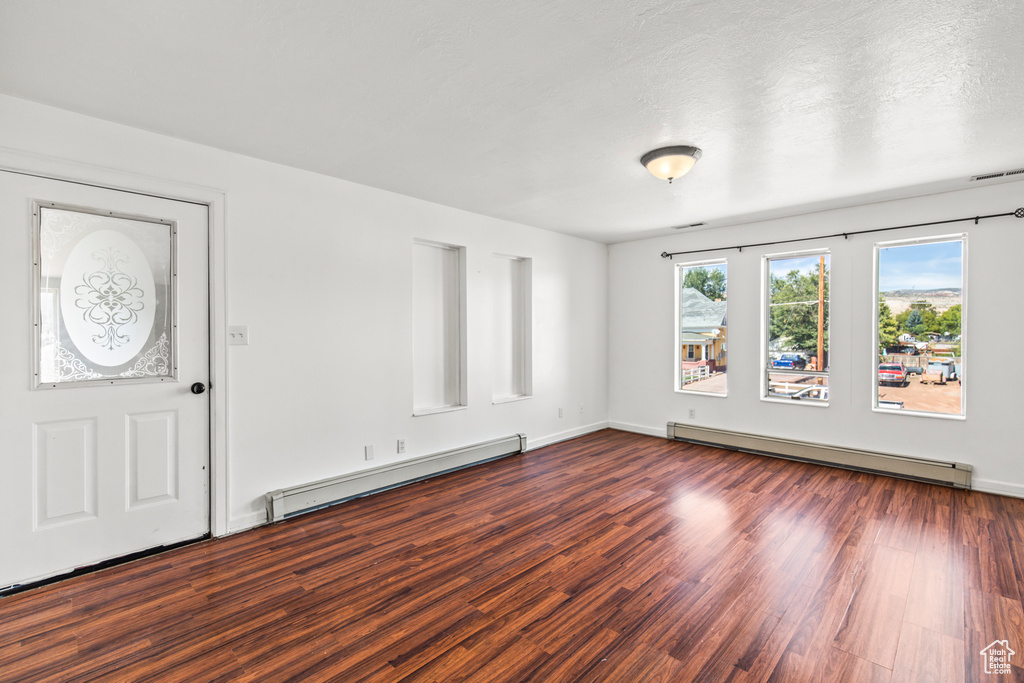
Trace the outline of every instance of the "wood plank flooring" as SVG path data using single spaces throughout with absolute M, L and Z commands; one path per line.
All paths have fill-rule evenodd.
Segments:
M 192 546 L 0 599 L 0 681 L 375 681 L 379 682 L 528 681 L 916 681 L 939 682 L 1024 680 L 1024 501 L 857 473 L 608 430 L 345 504 L 280 524 Z M 1007 640 L 1016 655 L 1009 675 L 986 675 L 981 650 L 994 640 Z

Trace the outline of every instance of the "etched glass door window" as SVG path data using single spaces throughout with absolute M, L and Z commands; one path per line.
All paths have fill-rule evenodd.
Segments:
M 36 249 L 37 345 L 36 384 L 39 388 L 101 382 L 106 384 L 127 381 L 158 381 L 175 378 L 173 338 L 174 287 L 173 282 L 175 224 L 43 204 L 38 209 Z

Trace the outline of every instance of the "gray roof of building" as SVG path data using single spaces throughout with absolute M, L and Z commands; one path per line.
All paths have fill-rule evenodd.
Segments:
M 681 330 L 719 327 L 727 325 L 726 314 L 727 303 L 723 301 L 713 301 L 694 288 L 687 287 L 682 289 L 680 302 L 681 324 Z

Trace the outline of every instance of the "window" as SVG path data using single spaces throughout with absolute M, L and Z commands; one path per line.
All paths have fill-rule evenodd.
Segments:
M 493 320 L 492 327 L 494 359 L 492 364 L 493 376 L 493 402 L 498 403 L 524 398 L 532 394 L 532 292 L 531 281 L 532 259 L 495 254 L 492 259 L 493 271 Z
M 830 255 L 826 250 L 764 257 L 765 329 L 763 396 L 770 399 L 819 404 L 828 404 L 829 339 L 829 271 Z
M 727 388 L 727 264 L 724 260 L 678 264 L 676 271 L 676 363 L 675 390 L 725 396 Z
M 416 242 L 413 246 L 413 413 L 419 415 L 455 409 L 466 405 L 465 314 L 465 251 L 463 247 L 425 242 Z
M 922 239 L 879 243 L 875 245 L 875 289 L 874 344 L 874 408 L 881 411 L 944 416 L 961 416 L 965 414 L 962 387 L 964 372 L 963 328 L 965 317 L 965 299 L 966 235 L 954 235 Z
M 176 292 L 172 276 L 176 250 L 176 229 L 173 223 L 95 213 L 54 206 L 40 206 L 36 237 L 39 262 L 35 271 L 37 291 L 36 387 L 107 385 L 173 379 L 176 375 L 174 317 Z

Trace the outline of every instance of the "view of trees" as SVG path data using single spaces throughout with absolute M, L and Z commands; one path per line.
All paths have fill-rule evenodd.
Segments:
M 816 266 L 813 271 L 790 270 L 783 276 L 770 274 L 770 313 L 769 328 L 770 340 L 784 350 L 797 351 L 812 355 L 817 355 L 818 331 L 819 274 Z M 824 347 L 826 354 L 828 349 L 829 301 L 829 289 L 827 260 L 823 275 L 825 311 L 824 316 Z
M 880 296 L 879 305 L 879 350 L 884 350 L 897 346 L 899 335 L 908 334 L 917 338 L 931 334 L 953 337 L 961 335 L 961 324 L 962 306 L 958 304 L 952 306 L 941 314 L 937 312 L 933 305 L 925 303 L 915 303 L 899 314 L 893 315 L 888 306 Z
M 919 240 L 887 243 L 876 247 L 877 268 L 878 306 L 878 351 L 880 355 L 900 352 L 900 337 L 907 335 L 917 342 L 930 342 L 929 336 L 945 337 L 940 341 L 953 342 L 942 347 L 944 353 L 960 354 L 958 339 L 962 331 L 962 307 L 961 303 L 949 304 L 959 300 L 963 294 L 964 275 L 963 271 L 964 239 L 943 237 L 932 240 Z
M 939 315 L 933 305 L 924 303 L 912 304 L 909 309 L 899 314 L 895 318 L 901 332 L 917 336 L 930 334 L 949 335 L 960 335 L 961 313 L 962 307 L 958 303 Z
M 726 291 L 726 275 L 721 269 L 715 268 L 694 267 L 687 269 L 681 286 L 695 289 L 713 301 L 725 299 Z
M 890 307 L 885 302 L 881 296 L 879 297 L 878 312 L 879 348 L 882 352 L 886 349 L 896 346 L 900 332 L 898 323 L 892 314 Z

